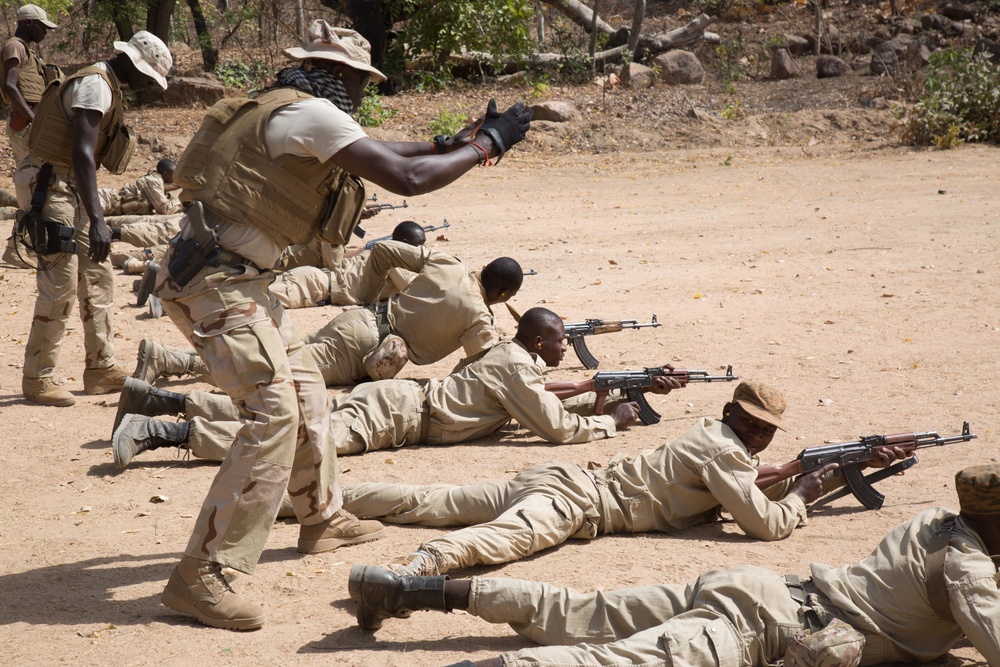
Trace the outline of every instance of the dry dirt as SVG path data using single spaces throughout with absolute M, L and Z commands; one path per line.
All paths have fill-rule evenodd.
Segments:
M 780 544 L 747 540 L 732 524 L 708 525 L 670 535 L 611 536 L 566 544 L 521 562 L 454 573 L 532 578 L 587 589 L 690 580 L 703 570 L 749 563 L 802 574 L 810 562 L 843 563 L 863 557 L 889 528 L 930 505 L 957 506 L 952 480 L 957 469 L 998 459 L 995 378 L 1000 374 L 996 194 L 1000 185 L 1000 150 L 978 146 L 940 153 L 904 150 L 885 143 L 885 117 L 856 141 L 849 134 L 796 128 L 775 145 L 754 138 L 749 121 L 708 132 L 704 141 L 679 148 L 664 134 L 655 150 L 579 148 L 570 129 L 561 141 L 539 135 L 495 168 L 477 170 L 438 193 L 409 200 L 410 209 L 382 215 L 368 224 L 371 234 L 385 234 L 403 217 L 453 226 L 431 245 L 476 267 L 503 253 L 536 270 L 512 304 L 520 310 L 543 303 L 569 320 L 659 317 L 664 327 L 591 339 L 602 369 L 633 368 L 663 363 L 718 372 L 730 363 L 740 377 L 773 383 L 788 397 L 787 432 L 779 434 L 765 458 L 784 463 L 803 448 L 874 433 L 933 430 L 954 435 L 968 419 L 979 440 L 924 452 L 910 473 L 881 483 L 888 500 L 881 511 L 863 511 L 853 497 L 839 501 Z M 65 409 L 28 405 L 19 396 L 20 367 L 34 299 L 34 273 L 4 265 L 0 270 L 0 463 L 7 471 L 0 481 L 0 626 L 5 664 L 246 664 L 445 665 L 467 656 L 478 659 L 527 645 L 509 630 L 463 614 L 419 613 L 371 635 L 356 629 L 345 581 L 352 562 L 384 563 L 442 530 L 394 526 L 381 541 L 312 557 L 295 553 L 296 525 L 277 523 L 255 574 L 237 578 L 236 589 L 265 605 L 269 623 L 258 632 L 240 634 L 204 628 L 166 611 L 157 598 L 184 545 L 216 466 L 178 458 L 171 449 L 148 453 L 124 472 L 115 472 L 108 444 L 116 397 L 82 395 L 82 330 L 76 314 L 71 318 L 57 373 L 79 400 Z M 611 441 L 552 447 L 513 427 L 478 442 L 446 448 L 417 447 L 341 459 L 343 481 L 469 482 L 510 476 L 523 467 L 549 459 L 595 463 L 671 441 L 701 415 L 718 415 L 734 387 L 715 384 L 693 386 L 652 402 L 665 418 L 658 426 L 635 426 Z M 146 336 L 180 345 L 182 339 L 168 319 L 152 320 L 132 303 L 131 277 L 116 276 L 116 343 L 120 362 L 131 369 L 138 342 Z M 163 110 L 138 113 L 140 132 L 168 147 L 190 132 L 201 111 Z M 313 330 L 339 310 L 324 308 L 294 312 L 300 331 Z M 961 644 L 940 665 L 986 664 L 971 647 Z M 458 357 L 431 366 L 406 368 L 405 377 L 444 375 Z M 589 376 L 570 354 L 553 379 L 582 379 Z M 402 113 L 393 133 L 423 136 L 427 132 Z M 174 380 L 168 386 L 182 392 L 202 385 Z M 147 143 L 133 174 L 150 163 Z M 510 315 L 498 310 L 498 321 L 512 332 Z

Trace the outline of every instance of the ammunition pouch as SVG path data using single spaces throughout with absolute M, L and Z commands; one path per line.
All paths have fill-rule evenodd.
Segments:
M 129 127 L 121 125 L 116 133 L 109 140 L 103 154 L 100 158 L 100 164 L 112 173 L 117 175 L 123 173 L 127 168 L 137 142 L 136 133 Z
M 194 201 L 188 207 L 186 212 L 189 227 L 192 233 L 191 238 L 182 239 L 179 233 L 171 242 L 172 250 L 168 267 L 169 276 L 178 286 L 183 287 L 193 279 L 200 271 L 209 266 L 218 266 L 220 262 L 220 247 L 215 233 L 216 221 L 210 221 L 202 202 Z
M 27 235 L 29 242 L 25 245 L 38 255 L 49 255 L 63 253 L 75 253 L 77 246 L 74 236 L 74 228 L 56 221 L 45 219 L 39 214 L 32 211 L 18 211 L 19 215 L 17 223 L 19 236 Z
M 346 246 L 360 221 L 364 206 L 367 197 L 363 181 L 344 170 L 340 181 L 337 186 L 333 188 L 323 215 L 321 216 L 317 233 L 321 240 L 337 246 Z

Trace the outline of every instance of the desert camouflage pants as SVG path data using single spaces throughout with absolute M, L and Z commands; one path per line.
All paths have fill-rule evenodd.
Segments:
M 525 469 L 509 481 L 492 481 L 463 486 L 441 484 L 427 485 L 411 485 L 370 483 L 349 487 L 344 490 L 344 508 L 360 517 L 382 519 L 385 523 L 465 527 L 424 543 L 419 547 L 433 554 L 442 573 L 458 567 L 509 562 L 564 542 L 571 538 L 594 538 L 599 532 L 599 495 L 593 480 L 577 465 L 549 462 Z
M 131 215 L 106 218 L 106 222 L 112 226 L 117 226 L 121 228 L 121 238 L 122 242 L 141 248 L 165 245 L 180 231 L 180 224 L 183 214 L 174 214 L 170 215 Z
M 505 667 L 584 665 L 588 666 L 699 667 L 766 667 L 781 659 L 794 633 L 807 627 L 802 606 L 791 597 L 782 576 L 754 566 L 740 566 L 733 569 L 703 573 L 694 584 L 646 586 L 628 589 L 582 593 L 537 582 L 473 577 L 468 612 L 492 623 L 507 623 L 519 634 L 544 646 L 502 654 Z
M 52 266 L 36 273 L 37 294 L 32 322 L 25 350 L 23 373 L 25 377 L 36 378 L 53 376 L 59 350 L 74 303 L 78 300 L 84 335 L 85 367 L 91 369 L 105 368 L 114 365 L 113 318 L 113 277 L 110 262 L 95 262 L 87 256 L 89 249 L 89 219 L 83 210 L 71 182 L 54 174 L 41 215 L 73 228 L 77 247 L 76 252 L 43 256 L 42 261 Z M 37 170 L 29 161 L 23 161 L 15 174 L 14 183 L 19 204 L 25 211 L 29 208 Z
M 329 444 L 330 429 L 325 387 L 320 374 L 284 310 L 267 291 L 274 274 L 243 265 L 206 268 L 182 288 L 173 283 L 168 273 L 171 249 L 157 278 L 158 292 L 167 313 L 203 357 L 217 385 L 229 395 L 239 412 L 241 425 L 204 502 L 185 554 L 225 565 L 247 573 L 254 571 L 287 487 L 297 517 L 301 524 L 317 524 L 327 519 L 341 507 L 341 493 L 335 452 Z
M 347 310 L 306 339 L 311 354 L 319 367 L 324 380 L 328 386 L 340 386 L 353 384 L 367 376 L 363 361 L 365 355 L 379 344 L 380 339 L 375 313 L 367 308 Z
M 29 153 L 27 145 L 27 137 L 30 131 L 30 123 L 20 131 L 13 130 L 9 123 L 5 123 L 6 134 L 9 140 L 14 157 L 15 171 L 20 163 Z M 13 247 L 17 224 L 17 221 L 15 217 L 10 233 L 7 237 L 9 247 Z
M 283 272 L 297 267 L 308 266 L 331 269 L 335 268 L 343 261 L 345 250 L 344 246 L 334 246 L 321 240 L 317 237 L 307 244 L 290 246 L 283 251 L 274 269 Z
M 293 309 L 314 307 L 322 303 L 333 305 L 346 305 L 339 302 L 331 302 L 331 293 L 333 286 L 333 278 L 330 270 L 307 266 L 294 268 L 279 275 L 276 281 L 270 287 L 271 291 L 282 305 L 286 308 Z

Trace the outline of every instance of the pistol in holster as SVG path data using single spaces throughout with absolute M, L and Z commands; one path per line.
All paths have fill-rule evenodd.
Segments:
M 52 166 L 46 162 L 39 170 L 28 211 L 19 211 L 17 222 L 17 234 L 22 237 L 26 234 L 29 240 L 28 247 L 38 255 L 48 255 L 60 253 L 75 253 L 77 245 L 73 238 L 74 228 L 56 221 L 44 218 L 42 214 L 52 173 Z
M 180 233 L 170 242 L 173 247 L 168 267 L 169 274 L 174 282 L 183 288 L 197 274 L 207 266 L 219 266 L 220 247 L 215 231 L 217 221 L 208 219 L 210 218 L 201 201 L 194 201 L 187 207 L 186 214 L 191 237 L 182 239 Z

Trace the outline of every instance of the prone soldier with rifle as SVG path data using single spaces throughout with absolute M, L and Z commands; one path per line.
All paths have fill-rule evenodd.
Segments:
M 376 243 L 384 241 L 395 240 L 403 240 L 396 237 L 395 230 L 394 233 L 389 235 L 373 239 L 365 243 L 364 250 L 371 250 Z M 425 225 L 421 229 L 424 234 L 438 230 L 450 227 L 450 223 L 446 220 L 444 220 L 443 224 L 436 226 L 432 224 Z M 411 224 L 416 224 L 411 221 Z
M 663 325 L 657 321 L 657 317 L 654 313 L 649 323 L 639 323 L 635 320 L 627 320 L 607 321 L 599 319 L 587 319 L 583 322 L 569 323 L 565 324 L 566 334 L 570 345 L 585 368 L 594 369 L 599 366 L 599 362 L 587 348 L 585 336 L 619 332 L 625 329 L 637 329 L 649 327 L 657 328 Z

